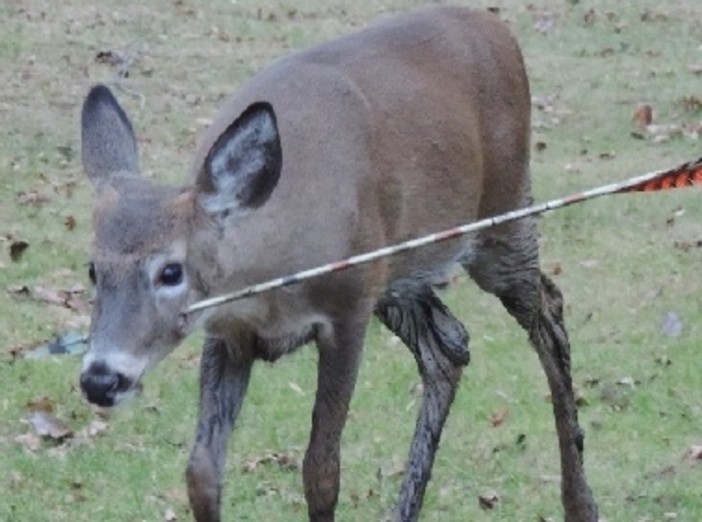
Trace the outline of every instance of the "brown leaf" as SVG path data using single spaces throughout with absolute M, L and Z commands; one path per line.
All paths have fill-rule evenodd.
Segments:
M 496 507 L 496 506 L 499 501 L 499 497 L 496 492 L 491 491 L 481 495 L 478 497 L 479 503 L 480 508 L 484 510 L 490 510 Z
M 44 194 L 40 193 L 35 190 L 31 190 L 29 191 L 22 191 L 17 194 L 17 203 L 21 205 L 31 205 L 37 207 L 39 207 L 51 200 L 51 198 Z
M 64 422 L 52 414 L 47 412 L 37 411 L 30 416 L 29 421 L 38 436 L 60 441 L 67 438 L 71 437 L 73 433 Z
M 34 299 L 48 303 L 63 306 L 67 308 L 79 311 L 83 311 L 88 309 L 89 305 L 78 297 L 85 292 L 85 287 L 77 284 L 67 288 L 54 288 L 37 286 L 34 290 L 33 295 Z
M 65 306 L 67 300 L 69 296 L 66 292 L 61 289 L 53 288 L 47 288 L 38 286 L 34 288 L 33 297 L 36 299 L 47 303 Z
M 75 228 L 77 223 L 75 217 L 72 215 L 67 215 L 64 220 L 64 224 L 65 228 L 69 231 L 73 231 Z
M 492 427 L 498 427 L 503 424 L 506 419 L 508 415 L 508 409 L 506 407 L 492 414 L 490 420 Z
M 101 51 L 96 54 L 95 59 L 96 63 L 104 64 L 111 66 L 117 66 L 122 64 L 124 60 L 122 56 L 121 56 L 116 52 L 109 50 L 107 51 Z
M 13 240 L 10 245 L 10 257 L 12 261 L 16 262 L 20 260 L 22 256 L 26 249 L 30 246 L 28 242 L 21 240 Z
M 54 400 L 49 397 L 45 395 L 43 396 L 39 396 L 34 398 L 29 401 L 26 406 L 30 411 L 51 413 L 54 409 Z
M 583 24 L 586 26 L 590 26 L 594 24 L 597 18 L 597 15 L 594 9 L 590 8 L 583 16 Z
M 554 261 L 545 264 L 545 271 L 550 275 L 556 276 L 560 275 L 563 271 L 562 261 Z
M 633 113 L 632 120 L 638 128 L 644 129 L 653 122 L 653 111 L 651 105 L 647 104 L 639 104 Z
M 690 113 L 697 113 L 702 111 L 702 99 L 696 96 L 692 95 L 683 96 L 674 102 L 676 106 L 680 107 L 684 111 Z
M 299 469 L 299 464 L 294 456 L 283 453 L 270 452 L 262 457 L 245 459 L 242 465 L 242 471 L 245 473 L 249 473 L 254 471 L 262 464 L 274 463 L 278 464 L 282 469 L 293 470 Z

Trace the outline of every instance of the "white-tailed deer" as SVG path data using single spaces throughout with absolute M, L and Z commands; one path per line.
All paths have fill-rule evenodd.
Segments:
M 570 522 L 596 522 L 597 510 L 583 472 L 583 443 L 571 382 L 569 344 L 563 321 L 561 292 L 539 269 L 536 226 L 532 218 L 513 222 L 486 231 L 239 301 L 191 317 L 184 311 L 198 299 L 520 207 L 530 202 L 529 156 L 530 94 L 520 51 L 509 31 L 490 14 L 459 8 L 443 8 L 390 18 L 364 31 L 282 59 L 255 76 L 224 107 L 197 151 L 190 183 L 176 188 L 158 186 L 139 175 L 136 141 L 129 120 L 106 86 L 95 86 L 85 100 L 82 116 L 83 166 L 97 193 L 90 275 L 96 290 L 89 345 L 80 382 L 89 401 L 111 407 L 136 387 L 145 372 L 165 356 L 199 323 L 207 333 L 202 355 L 199 421 L 186 477 L 191 505 L 197 521 L 219 521 L 226 445 L 245 395 L 252 365 L 257 358 L 271 361 L 313 340 L 319 351 L 317 392 L 303 474 L 310 521 L 333 521 L 339 491 L 340 441 L 358 371 L 366 328 L 373 314 L 403 341 L 414 355 L 425 388 L 394 521 L 417 520 L 442 429 L 468 356 L 468 334 L 432 290 L 455 263 L 461 263 L 481 288 L 497 296 L 527 332 L 545 370 L 551 392 L 560 449 L 565 519 Z

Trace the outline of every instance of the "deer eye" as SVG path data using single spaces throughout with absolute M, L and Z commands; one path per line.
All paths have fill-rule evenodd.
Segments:
M 96 284 L 96 275 L 95 266 L 93 262 L 89 263 L 88 271 L 88 275 L 90 280 L 92 284 Z
M 159 277 L 159 281 L 162 285 L 167 286 L 176 286 L 180 284 L 183 280 L 183 269 L 181 263 L 169 263 L 164 266 L 161 272 Z

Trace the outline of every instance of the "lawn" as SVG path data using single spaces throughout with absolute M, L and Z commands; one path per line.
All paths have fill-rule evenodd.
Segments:
M 31 349 L 61 333 L 88 330 L 90 291 L 86 263 L 91 231 L 92 191 L 80 168 L 79 113 L 84 94 L 95 81 L 114 84 L 139 136 L 144 174 L 169 183 L 184 178 L 197 139 L 226 95 L 274 58 L 364 25 L 377 16 L 424 5 L 417 1 L 357 2 L 214 0 L 105 1 L 90 8 L 80 1 L 8 0 L 0 6 L 0 320 L 0 521 L 168 521 L 189 519 L 183 472 L 194 432 L 200 335 L 195 335 L 147 377 L 142 395 L 109 413 L 94 410 L 82 399 L 77 383 L 81 361 L 75 354 L 28 359 Z M 659 193 L 614 196 L 548 213 L 540 221 L 543 268 L 563 289 L 573 350 L 573 371 L 586 438 L 586 469 L 604 520 L 611 521 L 702 521 L 702 370 L 697 341 L 702 335 L 702 281 L 697 274 L 702 258 L 702 208 L 697 188 Z M 499 16 L 511 26 L 522 46 L 533 88 L 532 171 L 537 202 L 700 157 L 702 150 L 702 7 L 699 2 L 547 0 L 532 2 L 475 0 L 476 8 L 499 7 Z M 525 336 L 496 300 L 462 277 L 443 297 L 471 332 L 472 356 L 445 431 L 422 514 L 425 521 L 532 521 L 561 519 L 556 441 L 545 378 Z M 226 520 L 306 520 L 300 466 L 308 435 L 316 360 L 313 346 L 273 365 L 259 364 L 231 444 L 223 509 Z M 383 520 L 395 501 L 419 401 L 418 377 L 412 356 L 377 323 L 372 324 L 343 445 L 343 473 L 338 520 Z M 37 437 L 30 421 L 34 411 L 49 412 L 64 424 L 54 436 Z M 480 496 L 497 497 L 491 508 L 480 504 Z

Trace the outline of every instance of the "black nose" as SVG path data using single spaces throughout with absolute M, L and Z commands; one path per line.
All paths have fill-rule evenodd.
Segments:
M 114 406 L 116 397 L 118 393 L 127 391 L 131 386 L 131 381 L 125 376 L 108 368 L 106 364 L 102 362 L 94 362 L 81 374 L 80 381 L 80 385 L 89 402 L 104 407 Z

